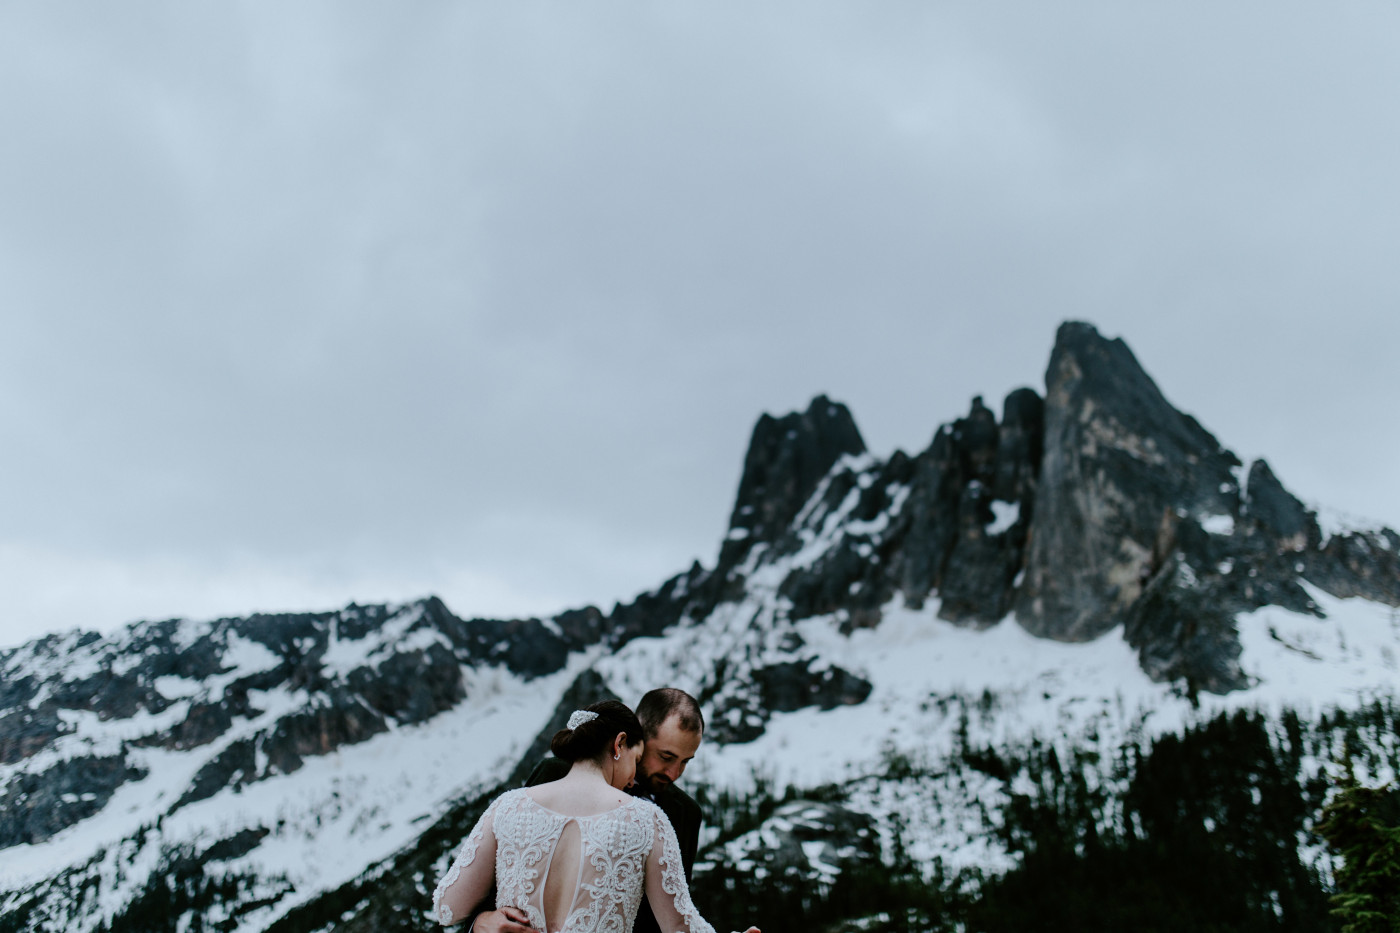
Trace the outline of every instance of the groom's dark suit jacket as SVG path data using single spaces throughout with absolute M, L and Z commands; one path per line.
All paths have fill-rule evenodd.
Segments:
M 663 786 L 652 793 L 645 793 L 636 785 L 628 792 L 654 802 L 667 817 L 677 835 L 687 884 L 691 879 L 702 819 L 699 805 L 687 794 L 672 784 Z M 553 756 L 542 759 L 525 782 L 525 786 L 533 786 L 561 779 L 568 773 L 571 764 Z M 659 926 L 644 895 L 638 910 L 632 933 L 660 933 Z M 481 904 L 478 911 L 491 909 L 496 903 L 495 886 Z M 475 919 L 475 912 L 470 919 L 468 929 Z

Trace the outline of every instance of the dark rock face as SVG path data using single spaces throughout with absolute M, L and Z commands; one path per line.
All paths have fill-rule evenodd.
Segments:
M 140 745 L 156 745 L 174 750 L 183 750 L 208 744 L 224 734 L 233 723 L 235 716 L 247 715 L 246 707 L 240 708 L 236 702 L 221 703 L 197 703 L 192 705 L 185 719 L 168 732 L 138 740 Z M 246 692 L 241 696 L 246 704 Z
M 1091 640 L 1117 625 L 1154 572 L 1151 553 L 1163 516 L 1179 512 L 1198 517 L 1239 514 L 1239 493 L 1232 469 L 1241 464 L 1191 417 L 1181 414 L 1168 403 L 1121 340 L 1106 341 L 1089 325 L 1072 323 L 1061 326 L 1047 375 L 1044 452 L 1023 588 L 1016 603 L 1017 618 L 1032 634 L 1070 641 Z
M 68 731 L 53 709 L 43 709 L 34 712 L 18 709 L 0 717 L 0 765 L 13 764 L 38 752 Z
M 1017 389 L 1006 397 L 1002 425 L 977 397 L 968 416 L 940 429 L 929 448 L 914 461 L 908 502 L 891 537 L 892 587 L 902 592 L 907 605 L 918 609 L 935 590 L 940 598 L 939 616 L 946 620 L 981 628 L 1000 620 L 1009 609 L 1015 577 L 1019 570 L 1040 466 L 1041 400 L 1031 389 Z
M 227 787 L 242 787 L 258 779 L 256 743 L 253 739 L 241 739 L 231 744 L 201 768 L 196 774 L 190 785 L 168 812 L 172 813 L 186 805 L 210 798 Z
M 869 816 L 836 803 L 799 799 L 783 804 L 752 835 L 752 844 L 744 846 L 743 857 L 759 878 L 780 878 L 803 879 L 811 883 L 831 883 L 844 866 L 856 863 L 873 864 L 879 861 L 879 847 L 873 819 Z M 703 873 L 709 867 L 703 863 L 697 866 L 697 872 Z
M 331 704 L 282 717 L 262 744 L 262 750 L 267 756 L 267 773 L 291 773 L 301 767 L 305 757 L 324 755 L 342 746 L 362 742 L 388 729 L 382 715 L 357 703 L 353 692 L 336 690 L 331 694 Z
M 793 618 L 836 612 L 846 614 L 848 629 L 878 624 L 881 607 L 897 592 L 909 607 L 918 608 L 936 591 L 940 600 L 939 616 L 962 625 L 985 627 L 1003 618 L 1011 605 L 1016 575 L 1020 570 L 1039 469 L 1041 403 L 1034 391 L 1020 388 L 1008 396 L 1002 425 L 978 397 L 966 417 L 939 428 L 928 448 L 913 459 L 898 451 L 885 463 L 860 474 L 835 470 L 823 481 L 824 497 L 803 508 L 804 527 L 779 539 L 775 555 L 790 553 L 814 538 L 847 497 L 858 491 L 858 500 L 834 546 L 807 566 L 795 569 L 780 590 L 793 601 Z
M 422 722 L 456 705 L 465 695 L 460 666 L 455 657 L 443 645 L 435 644 L 423 650 L 395 653 L 372 671 L 363 667 L 351 672 L 346 679 L 350 691 L 340 699 L 341 713 L 349 721 L 362 714 L 355 706 L 366 705 L 383 720 L 389 717 L 402 724 Z
M 1121 624 L 1150 676 L 1218 693 L 1245 687 L 1234 617 L 1268 604 L 1318 615 L 1305 581 L 1332 595 L 1400 604 L 1400 539 L 1390 530 L 1345 533 L 1324 540 L 1315 515 L 1286 490 L 1264 461 L 1254 462 L 1242 489 L 1239 460 L 1195 420 L 1172 407 L 1121 340 L 1105 339 L 1089 324 L 1067 323 L 1060 328 L 1046 377 L 1047 397 L 1020 388 L 1006 397 L 1000 424 L 978 397 L 966 416 L 939 428 L 928 448 L 913 458 L 897 451 L 887 462 L 833 465 L 825 476 L 800 484 L 812 490 L 801 504 L 789 481 L 766 507 L 767 486 L 756 480 L 745 483 L 735 510 L 739 540 L 728 542 L 717 572 L 726 578 L 717 591 L 720 602 L 740 600 L 749 590 L 743 575 L 787 563 L 778 588 L 790 619 L 834 614 L 846 631 L 879 624 L 882 608 L 897 594 L 913 609 L 936 597 L 940 618 L 981 629 L 1010 614 L 1036 636 L 1068 641 L 1095 639 Z M 745 477 L 763 476 L 777 423 L 792 424 L 797 415 L 760 422 Z M 734 699 L 725 707 L 735 741 L 763 727 L 764 713 L 753 702 Z M 767 549 L 740 571 L 735 556 L 749 551 L 741 519 L 754 515 Z
M 603 639 L 609 646 L 618 647 L 637 637 L 658 636 L 687 616 L 697 619 L 706 617 L 718 601 L 718 587 L 722 580 L 695 562 L 688 571 L 670 578 L 657 590 L 639 595 L 633 602 L 626 604 L 619 603 L 607 619 L 598 622 L 599 635 L 590 642 L 580 642 L 580 646 Z M 555 621 L 563 625 L 562 616 Z
M 1374 531 L 1358 531 L 1336 535 L 1330 538 L 1318 554 L 1310 556 L 1304 576 L 1330 594 L 1341 598 L 1360 597 L 1400 608 L 1400 535 L 1387 527 Z
M 910 463 L 905 482 L 909 490 L 908 499 L 892 538 L 898 542 L 891 550 L 891 571 L 907 605 L 920 609 L 928 595 L 940 585 L 956 540 L 957 508 L 964 484 L 957 470 L 959 459 L 952 427 L 944 426 L 936 433 L 930 446 Z
M 843 455 L 865 453 L 866 447 L 847 408 L 819 395 L 803 414 L 792 413 L 778 420 L 764 414 L 754 428 L 730 524 L 730 536 L 723 545 L 718 563 L 721 569 L 735 566 L 755 543 L 773 541 L 787 530 L 820 481 Z
M 0 848 L 22 844 L 43 842 L 68 826 L 101 810 L 118 787 L 127 780 L 143 778 L 145 773 L 129 767 L 121 756 L 67 759 L 39 774 L 19 773 L 5 788 L 0 800 Z
M 789 575 L 780 587 L 780 593 L 793 602 L 792 618 L 799 618 L 842 612 L 858 619 L 874 616 L 870 621 L 878 621 L 880 605 L 886 600 L 883 581 L 878 574 L 872 573 L 865 551 L 870 547 L 868 543 L 846 539 L 806 569 Z
M 470 655 L 489 665 L 501 665 L 530 677 L 542 676 L 559 669 L 566 661 L 570 649 L 563 639 L 545 627 L 538 619 L 505 620 L 472 619 L 464 624 L 466 649 Z
M 1146 585 L 1141 595 L 1127 610 L 1125 616 L 1125 639 L 1139 650 L 1140 662 L 1147 675 L 1158 681 L 1184 681 L 1189 688 L 1221 693 L 1247 685 L 1238 662 L 1241 652 L 1231 608 L 1220 600 L 1218 590 L 1196 587 L 1190 565 L 1182 555 L 1176 554 Z
M 762 735 L 773 714 L 815 707 L 826 710 L 842 705 L 854 705 L 864 702 L 872 690 L 872 685 L 859 676 L 834 665 L 812 671 L 813 658 L 778 662 L 743 670 L 738 680 L 756 685 L 756 690 L 713 690 L 699 698 L 713 706 L 705 737 L 723 743 L 739 743 L 752 741 Z M 717 674 L 717 683 L 732 681 L 727 666 Z
M 791 712 L 814 706 L 825 711 L 840 705 L 854 705 L 864 702 L 872 690 L 872 684 L 840 667 L 832 666 L 819 671 L 811 671 L 811 661 L 792 661 L 774 664 L 756 670 L 754 674 L 759 686 L 763 709 L 773 712 Z
M 958 505 L 955 543 L 941 576 L 939 617 L 980 628 L 993 624 L 1004 616 L 1009 608 L 1013 581 L 1019 569 L 1024 529 L 1011 529 L 997 535 L 986 530 L 994 521 L 990 490 L 978 480 L 973 480 L 965 488 Z
M 992 494 L 997 500 L 1025 503 L 1028 509 L 1034 502 L 1043 452 L 1043 440 L 1045 409 L 1043 399 L 1030 388 L 1020 388 L 1009 393 L 1003 403 L 1003 419 L 998 431 L 998 448 Z
M 1302 551 L 1309 548 L 1315 549 L 1321 545 L 1321 534 L 1315 514 L 1305 508 L 1299 500 L 1286 490 L 1275 476 L 1265 460 L 1261 459 L 1251 464 L 1246 483 L 1246 498 L 1241 507 L 1241 516 L 1244 534 L 1261 542 L 1263 546 L 1276 551 Z
M 225 839 L 221 840 L 200 854 L 200 862 L 210 862 L 231 861 L 251 852 L 270 831 L 265 828 L 260 827 L 256 829 L 244 829 Z

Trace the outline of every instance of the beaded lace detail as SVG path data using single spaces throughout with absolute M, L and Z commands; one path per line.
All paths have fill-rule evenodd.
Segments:
M 688 893 L 678 841 L 668 819 L 653 803 L 634 797 L 612 810 L 589 816 L 566 816 L 541 806 L 520 789 L 507 792 L 492 803 L 468 836 L 454 862 L 438 884 L 433 897 L 433 915 L 444 925 L 460 922 L 489 891 L 494 876 L 498 892 L 497 907 L 513 906 L 525 912 L 534 928 L 549 933 L 630 933 L 644 890 L 663 933 L 715 933 L 712 927 L 699 915 Z M 550 874 L 563 881 L 570 906 L 563 917 L 546 916 L 545 895 Z M 578 828 L 577 848 L 560 846 L 560 840 L 571 823 Z M 573 879 L 571 899 L 566 884 Z

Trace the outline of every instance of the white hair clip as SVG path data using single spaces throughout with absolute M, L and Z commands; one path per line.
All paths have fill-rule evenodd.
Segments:
M 598 718 L 599 713 L 583 710 L 577 710 L 572 713 L 567 722 L 567 729 L 572 730 L 577 729 L 584 724 Z

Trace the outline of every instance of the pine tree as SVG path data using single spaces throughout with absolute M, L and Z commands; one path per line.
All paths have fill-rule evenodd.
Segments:
M 1377 788 L 1366 787 L 1357 782 L 1349 756 L 1337 794 L 1323 810 L 1316 829 L 1342 863 L 1335 872 L 1336 892 L 1332 897 L 1332 914 L 1342 921 L 1341 933 L 1400 933 L 1400 794 L 1390 784 Z

